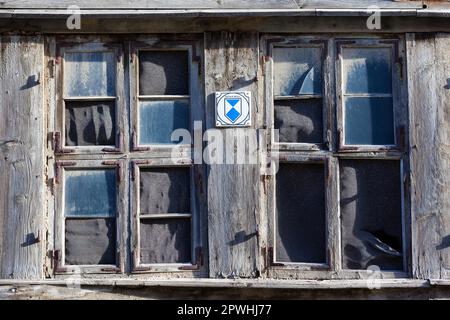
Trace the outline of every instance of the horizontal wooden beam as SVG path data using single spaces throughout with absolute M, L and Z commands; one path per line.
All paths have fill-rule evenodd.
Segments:
M 0 33 L 8 33 L 27 32 L 33 34 L 39 33 L 56 34 L 95 34 L 156 33 L 201 33 L 207 31 L 237 30 L 244 31 L 291 33 L 351 33 L 372 34 L 418 32 L 450 32 L 450 18 L 436 18 L 426 17 L 422 18 L 412 17 L 384 17 L 381 21 L 383 27 L 379 30 L 368 30 L 366 25 L 367 21 L 366 17 L 277 17 L 250 17 L 233 19 L 228 17 L 204 18 L 181 18 L 159 17 L 148 18 L 136 16 L 134 19 L 130 18 L 123 19 L 95 18 L 85 17 L 81 19 L 81 30 L 69 30 L 66 25 L 66 19 L 43 19 L 39 18 L 19 19 L 0 19 Z
M 131 1 L 119 0 L 80 0 L 75 2 L 71 0 L 3 0 L 0 5 L 1 8 L 60 8 L 65 9 L 74 4 L 83 9 L 110 9 L 114 8 L 123 9 L 184 9 L 188 8 L 195 9 L 250 9 L 254 8 L 275 9 L 323 8 L 366 8 L 370 6 L 377 6 L 381 8 L 422 8 L 422 1 L 403 1 L 381 0 L 228 0 L 224 1 L 208 0 L 191 0 L 187 2 L 183 0 L 168 0 L 164 1 L 156 0 L 135 0 Z

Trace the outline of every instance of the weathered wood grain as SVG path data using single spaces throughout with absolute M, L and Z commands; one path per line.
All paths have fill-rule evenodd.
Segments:
M 0 19 L 0 33 L 13 32 L 20 30 L 34 32 L 64 34 L 69 33 L 104 33 L 108 34 L 141 33 L 196 33 L 208 31 L 235 30 L 272 33 L 276 32 L 283 33 L 315 33 L 319 32 L 348 33 L 359 33 L 367 31 L 367 17 L 363 16 L 339 17 L 322 16 L 316 17 L 301 16 L 265 17 L 253 17 L 242 14 L 234 16 L 227 14 L 222 14 L 218 16 L 207 17 L 197 14 L 183 17 L 167 14 L 156 17 L 141 12 L 138 16 L 128 15 L 126 19 L 119 19 L 106 15 L 99 16 L 91 15 L 83 16 L 81 23 L 81 30 L 68 30 L 66 26 L 66 18 L 23 16 L 13 19 L 9 16 L 4 19 Z M 439 32 L 450 29 L 450 18 L 439 18 L 395 17 L 383 16 L 381 30 L 370 30 L 371 34 L 401 33 L 410 32 Z
M 210 272 L 210 277 L 255 277 L 258 273 L 257 225 L 256 220 L 259 213 L 259 166 L 247 164 L 211 164 L 208 169 L 207 187 L 208 201 L 209 250 Z M 257 107 L 257 87 L 256 78 L 258 70 L 258 33 L 222 32 L 206 33 L 205 38 L 206 93 L 207 99 L 207 128 L 213 128 L 215 124 L 215 91 L 235 91 L 239 90 L 252 92 L 252 118 L 255 119 Z M 221 129 L 223 145 L 242 147 L 244 140 L 243 135 L 247 135 L 252 143 L 256 143 L 256 132 L 250 128 Z M 233 156 L 237 153 L 235 148 L 234 152 L 228 153 L 226 157 Z
M 44 208 L 44 149 L 45 143 L 42 78 L 43 72 L 43 42 L 40 36 L 29 37 L 17 36 L 2 36 L 1 41 L 0 64 L 0 182 L 1 189 L 0 198 L 0 278 L 12 278 L 29 279 L 42 277 L 43 271 L 43 242 L 45 235 L 43 230 Z
M 412 233 L 412 247 L 413 275 L 418 278 L 433 279 L 438 279 L 450 277 L 450 162 L 449 140 L 450 136 L 450 90 L 449 86 L 450 70 L 450 59 L 448 53 L 450 49 L 450 34 L 407 34 L 409 99 L 411 136 L 411 167 Z
M 288 9 L 311 8 L 365 8 L 375 5 L 381 8 L 422 8 L 422 1 L 403 1 L 381 0 L 276 0 L 191 0 L 187 6 L 186 1 L 180 0 L 110 0 L 83 0 L 75 2 L 70 0 L 48 0 L 44 2 L 37 0 L 5 0 L 1 3 L 0 8 L 60 8 L 65 9 L 74 4 L 83 9 L 110 9 L 114 8 L 133 9 L 183 9 L 187 7 L 194 9 L 227 9 L 246 8 L 269 9 Z

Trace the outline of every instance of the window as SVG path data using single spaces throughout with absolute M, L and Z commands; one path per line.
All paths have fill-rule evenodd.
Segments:
M 76 272 L 80 268 L 87 272 L 119 272 L 123 261 L 120 252 L 121 241 L 120 236 L 120 222 L 118 218 L 124 209 L 118 200 L 124 194 L 118 184 L 120 176 L 120 161 L 108 163 L 96 160 L 74 162 L 57 161 L 58 190 L 61 195 L 56 222 L 56 241 L 64 250 L 59 251 L 59 262 L 55 272 Z
M 189 61 L 192 60 L 189 48 L 180 46 L 176 51 L 173 47 L 170 50 L 162 48 L 156 49 L 142 48 L 138 49 L 138 93 L 137 97 L 139 101 L 137 123 L 139 140 L 138 145 L 173 144 L 179 143 L 179 141 L 172 141 L 171 136 L 172 132 L 177 129 L 184 129 L 189 130 L 190 116 L 190 65 Z
M 122 152 L 122 126 L 120 113 L 124 111 L 120 107 L 120 103 L 123 99 L 123 90 L 117 88 L 119 82 L 123 81 L 123 70 L 121 64 L 116 61 L 120 56 L 121 48 L 120 44 L 112 44 L 105 46 L 99 43 L 91 43 L 87 45 L 74 45 L 58 47 L 58 54 L 61 60 L 58 82 L 62 91 L 58 105 L 57 116 L 59 118 L 57 132 L 63 132 L 62 136 L 58 140 L 58 150 L 62 153 L 93 153 Z
M 264 64 L 267 109 L 266 120 L 270 128 L 278 130 L 272 133 L 269 157 L 279 162 L 276 174 L 264 180 L 268 191 L 268 218 L 269 227 L 268 272 L 270 277 L 303 278 L 358 278 L 370 268 L 378 267 L 385 277 L 406 277 L 409 271 L 407 255 L 409 249 L 407 223 L 407 212 L 404 173 L 409 165 L 405 147 L 407 120 L 405 103 L 401 97 L 405 94 L 402 63 L 404 54 L 404 39 L 351 39 L 272 36 L 263 36 L 262 42 L 268 56 Z
M 194 182 L 194 175 L 199 179 L 203 173 L 202 165 L 192 165 L 191 144 L 183 145 L 170 138 L 175 129 L 191 130 L 191 121 L 203 121 L 204 109 L 200 93 L 198 41 L 195 37 L 178 41 L 156 38 L 139 39 L 134 42 L 105 42 L 89 37 L 69 42 L 62 36 L 55 40 L 56 71 L 54 81 L 56 104 L 54 119 L 53 146 L 56 160 L 55 180 L 56 192 L 54 257 L 56 274 L 80 272 L 85 273 L 152 273 L 179 272 L 186 276 L 186 272 L 203 272 L 202 248 L 206 239 L 199 233 L 203 198 L 198 189 L 203 190 L 202 182 Z M 125 99 L 129 87 L 131 100 Z
M 337 43 L 339 52 L 338 93 L 339 113 L 340 117 L 339 129 L 341 133 L 339 144 L 342 150 L 351 150 L 356 146 L 360 146 L 364 149 L 383 148 L 390 149 L 396 147 L 394 105 L 398 104 L 395 89 L 397 85 L 397 73 L 394 67 L 396 62 L 395 58 L 398 47 L 396 42 L 372 40 L 360 40 L 358 41 L 343 41 Z
M 276 141 L 281 149 L 318 150 L 324 147 L 327 119 L 324 119 L 324 97 L 326 90 L 324 83 L 326 41 L 290 39 L 285 41 L 275 41 L 269 49 L 273 58 L 273 96 L 274 102 L 273 127 L 279 130 L 279 137 Z

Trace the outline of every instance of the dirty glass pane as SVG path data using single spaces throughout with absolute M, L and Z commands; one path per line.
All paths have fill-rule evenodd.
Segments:
M 115 145 L 116 118 L 114 101 L 97 102 L 65 101 L 65 142 L 67 146 L 82 146 L 105 145 Z
M 393 102 L 392 98 L 368 97 L 348 97 L 344 99 L 345 105 L 345 145 L 394 145 L 394 129 L 393 106 Z
M 68 218 L 65 222 L 65 264 L 72 265 L 116 264 L 116 257 L 115 253 L 116 243 L 116 222 L 114 218 L 104 219 L 78 219 Z
M 140 213 L 145 214 L 174 213 L 190 213 L 190 168 L 177 168 L 141 168 L 140 173 Z
M 140 261 L 142 264 L 163 263 L 191 263 L 191 223 L 189 218 L 178 219 L 141 219 L 140 226 Z
M 299 95 L 322 94 L 322 49 L 318 47 L 280 48 L 273 48 L 274 70 L 274 96 Z
M 175 144 L 181 141 L 171 141 L 171 136 L 174 130 L 179 129 L 189 129 L 189 102 L 177 100 L 178 101 L 149 101 L 141 102 L 140 105 L 139 112 L 140 144 Z
M 94 96 L 115 96 L 116 74 L 116 69 L 115 54 L 112 52 L 66 52 L 64 58 L 64 87 L 65 97 Z
M 140 95 L 189 95 L 189 81 L 188 77 L 189 73 L 188 62 L 188 51 L 175 50 L 167 51 L 156 51 L 139 51 L 139 91 Z
M 391 160 L 340 160 L 340 201 L 342 228 L 342 239 L 343 267 L 347 269 L 357 269 L 364 270 L 373 265 L 377 266 L 382 270 L 403 270 L 402 249 L 401 187 L 400 168 L 400 162 Z
M 309 99 L 307 100 L 281 100 L 275 101 L 275 107 L 274 111 L 275 121 L 275 129 L 279 129 L 279 142 L 310 143 L 323 143 L 323 131 L 322 108 L 322 99 Z
M 276 179 L 276 261 L 281 262 L 318 263 L 326 263 L 325 196 L 324 165 L 319 164 L 281 163 Z
M 98 217 L 116 217 L 116 174 L 114 169 L 104 169 L 93 170 L 65 170 L 65 217 L 87 216 Z
M 348 94 L 375 93 L 383 93 L 388 94 L 392 93 L 391 48 L 344 48 L 342 53 L 343 65 L 343 83 L 344 93 Z

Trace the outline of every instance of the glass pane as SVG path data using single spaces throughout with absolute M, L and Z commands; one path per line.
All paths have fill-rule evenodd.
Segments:
M 92 96 L 115 96 L 116 74 L 116 65 L 114 52 L 66 52 L 64 59 L 64 75 L 65 97 Z
M 276 261 L 283 262 L 314 263 L 326 263 L 325 195 L 324 164 L 313 164 L 281 163 L 276 180 Z
M 174 213 L 190 213 L 190 168 L 167 168 L 157 169 L 141 168 L 140 173 L 140 213 L 145 214 Z
M 274 70 L 274 96 L 296 95 L 322 94 L 322 49 L 318 47 L 304 47 L 300 48 L 273 48 Z
M 65 263 L 69 265 L 85 265 L 108 264 L 116 264 L 116 256 L 115 252 L 116 242 L 116 223 L 115 219 L 110 218 L 108 219 L 66 219 L 65 224 Z
M 349 94 L 368 93 L 383 93 L 388 94 L 392 93 L 391 48 L 344 48 L 342 53 L 343 61 L 343 86 L 345 93 Z
M 189 95 L 189 81 L 188 77 L 189 73 L 188 62 L 188 51 L 139 51 L 139 89 L 140 95 Z
M 140 223 L 140 261 L 142 264 L 163 263 L 191 263 L 191 226 L 190 219 L 142 219 Z
M 402 249 L 401 185 L 400 170 L 400 162 L 389 160 L 340 160 L 340 193 L 341 205 L 343 267 L 347 269 L 354 269 L 365 270 L 372 265 L 378 266 L 382 270 L 403 270 Z
M 275 108 L 274 112 L 275 118 L 275 129 L 279 129 L 279 142 L 313 143 L 323 143 L 323 131 L 322 108 L 322 99 L 311 99 L 309 100 L 283 100 L 275 101 Z
M 65 101 L 65 142 L 67 146 L 81 146 L 104 145 L 115 145 L 115 132 L 116 128 L 115 101 L 99 102 L 83 102 Z
M 65 217 L 87 216 L 98 217 L 116 217 L 116 174 L 114 169 L 108 169 L 104 170 L 65 170 Z
M 358 97 L 348 97 L 344 99 L 345 107 L 345 145 L 394 145 L 394 130 L 393 107 L 393 102 L 392 98 Z
M 145 101 L 140 104 L 139 116 L 140 138 L 140 144 L 175 144 L 181 141 L 171 141 L 171 136 L 174 130 L 182 128 L 183 129 L 189 129 L 189 105 L 188 101 Z

